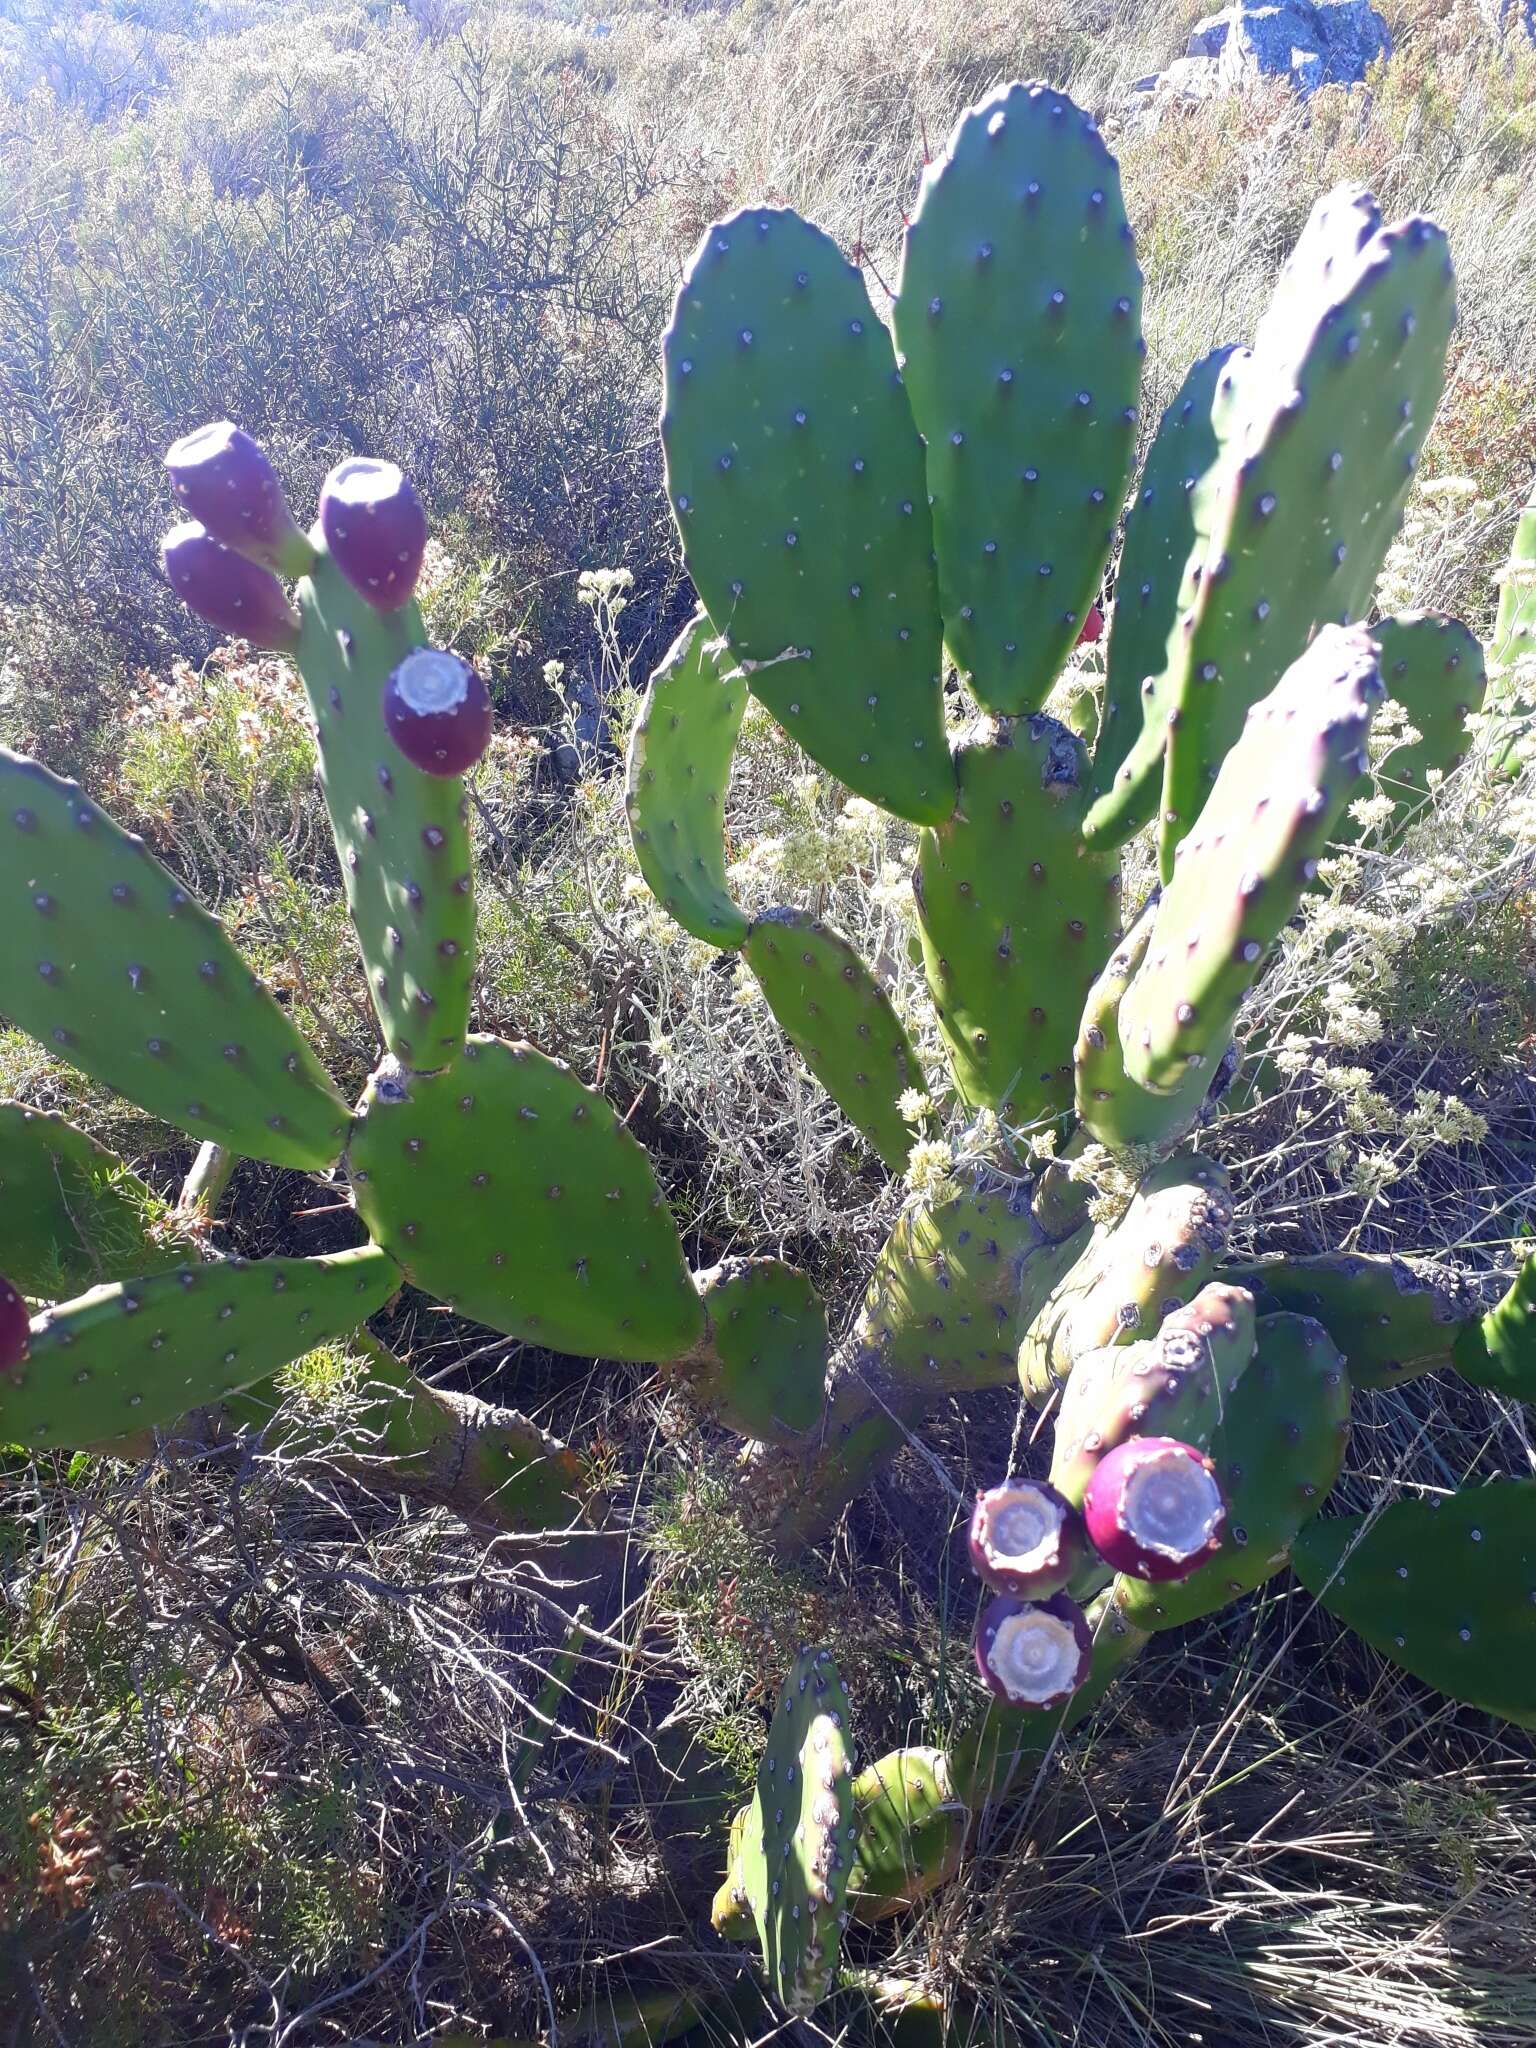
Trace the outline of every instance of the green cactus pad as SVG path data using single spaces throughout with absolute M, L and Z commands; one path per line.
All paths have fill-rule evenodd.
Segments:
M 1104 712 L 1093 762 L 1092 803 L 1084 823 L 1084 839 L 1096 848 L 1119 845 L 1154 816 L 1160 795 L 1167 722 L 1177 670 L 1170 656 L 1179 619 L 1199 585 L 1191 579 L 1201 563 L 1220 500 L 1223 466 L 1240 415 L 1239 382 L 1250 352 L 1227 345 L 1196 361 L 1163 415 L 1128 512 L 1108 641 Z
M 1514 1399 L 1536 1402 L 1536 1257 L 1528 1257 L 1505 1296 L 1483 1316 L 1468 1323 L 1455 1335 L 1451 1358 L 1457 1370 L 1466 1380 Z
M 1536 1481 L 1520 1480 L 1469 1488 L 1438 1500 L 1404 1500 L 1392 1505 L 1368 1524 L 1361 1515 L 1314 1520 L 1297 1538 L 1292 1561 L 1297 1577 L 1310 1593 L 1382 1654 L 1443 1693 L 1527 1727 L 1536 1728 Z
M 829 1652 L 805 1650 L 794 1661 L 781 1692 L 736 1857 L 740 1891 L 757 1927 L 768 1986 L 791 2015 L 813 2011 L 831 1988 L 840 1949 L 840 1925 L 858 1839 L 850 1758 L 850 1708 Z
M 787 209 L 746 210 L 709 229 L 688 266 L 663 344 L 665 387 L 662 433 L 669 491 L 690 576 L 752 690 L 807 752 L 856 792 L 914 823 L 938 823 L 954 806 L 954 786 L 942 719 L 939 609 L 922 451 L 887 331 L 872 309 L 861 275 L 822 231 Z
M 1488 681 L 1483 652 L 1473 633 L 1458 620 L 1430 612 L 1387 617 L 1369 628 L 1379 647 L 1381 677 L 1388 696 L 1402 707 L 1419 738 L 1394 746 L 1375 766 L 1374 781 L 1396 803 L 1393 818 L 1373 836 L 1387 845 L 1401 832 L 1431 794 L 1430 775 L 1446 776 L 1468 755 L 1472 742 L 1466 719 L 1482 709 Z M 1338 835 L 1351 840 L 1359 836 L 1359 828 L 1346 809 Z M 1356 797 L 1370 793 L 1370 780 L 1356 786 Z
M 1161 894 L 1155 888 L 1132 926 L 1118 944 L 1088 991 L 1074 1047 L 1074 1107 L 1088 1135 L 1113 1148 L 1168 1145 L 1196 1122 L 1210 1085 L 1204 1071 L 1193 1068 L 1184 1084 L 1172 1095 L 1153 1095 L 1130 1078 L 1120 1040 L 1120 1007 L 1145 959 Z
M 1052 718 L 1038 715 L 1023 719 L 986 720 L 956 751 L 961 799 L 951 820 L 921 835 L 914 885 L 926 972 L 960 1097 L 1019 1125 L 1071 1107 L 1073 1088 L 1072 1045 L 1081 1011 L 1099 965 L 1118 930 L 1119 860 L 1085 852 L 1080 837 L 1088 768 L 1082 743 Z
M 1190 1302 L 1210 1280 L 1226 1246 L 1234 1215 L 1226 1170 L 1192 1150 L 1183 1150 L 1148 1171 L 1121 1220 L 1102 1231 L 1044 1305 L 1027 1332 L 1019 1354 L 1019 1375 L 1027 1398 L 1038 1406 L 1066 1381 L 1078 1356 L 1154 1335 L 1166 1315 Z
M 916 1054 L 885 992 L 847 940 L 808 912 L 775 908 L 752 923 L 743 950 L 776 1019 L 813 1074 L 893 1171 L 903 1170 L 916 1135 L 897 1107 L 903 1092 L 926 1086 Z
M 155 1272 L 184 1262 L 188 1250 L 167 1236 L 159 1240 L 149 1227 L 165 1208 L 150 1188 L 115 1155 L 58 1115 L 8 1102 L 0 1103 L 0 1264 L 11 1283 L 35 1300 L 62 1300 L 110 1279 Z
M 1122 1576 L 1116 1581 L 1115 1600 L 1120 1611 L 1137 1628 L 1156 1631 L 1198 1620 L 1258 1587 L 1284 1567 L 1299 1530 L 1317 1514 L 1339 1477 L 1349 1432 L 1351 1376 L 1324 1326 L 1303 1315 L 1262 1315 L 1257 1324 L 1254 1360 L 1227 1397 L 1209 1448 L 1229 1510 L 1221 1552 L 1181 1581 L 1147 1582 Z
M 1443 232 L 1420 217 L 1383 229 L 1375 202 L 1358 188 L 1342 187 L 1319 202 L 1277 286 L 1240 384 L 1244 419 L 1225 501 L 1207 549 L 1198 590 L 1176 631 L 1181 644 L 1169 725 L 1162 799 L 1161 864 L 1165 880 L 1173 873 L 1173 851 L 1200 817 L 1218 768 L 1243 731 L 1244 719 L 1302 652 L 1317 624 L 1363 617 L 1439 399 L 1454 311 L 1454 281 Z
M 1050 1483 L 1078 1506 L 1100 1460 L 1124 1441 L 1140 1436 L 1168 1436 L 1207 1451 L 1226 1404 L 1250 1364 L 1254 1348 L 1254 1303 L 1247 1291 L 1212 1282 L 1192 1302 L 1170 1315 L 1152 1340 L 1088 1353 L 1076 1362 L 1057 1413 Z
M 963 115 L 942 158 L 928 168 L 905 240 L 893 320 L 913 415 L 925 440 L 946 641 L 984 706 L 1012 716 L 1038 709 L 1073 645 L 1102 579 L 1131 467 L 1143 347 L 1140 327 L 1141 283 L 1116 165 L 1090 118 L 1061 93 L 1039 84 L 1013 84 Z
M 962 1856 L 969 1817 L 965 1806 L 951 1796 L 945 1752 L 930 1748 L 904 1748 L 883 1757 L 858 1774 L 852 1787 L 858 1824 L 858 1843 L 848 1891 L 848 1906 L 853 1918 L 862 1923 L 876 1923 L 929 1895 L 955 1875 Z
M 702 611 L 686 627 L 651 678 L 631 739 L 627 767 L 626 806 L 636 859 L 654 896 L 689 934 L 723 949 L 745 944 L 750 921 L 733 901 L 726 882 L 724 806 L 735 745 L 748 696 L 741 672 L 714 659 L 722 645 Z
M 773 1258 L 732 1258 L 694 1277 L 709 1323 L 704 1341 L 675 1370 L 695 1395 L 729 1427 L 750 1438 L 767 1441 L 808 1432 L 822 1415 L 829 1349 L 826 1306 L 806 1275 Z
M 1423 1277 L 1400 1258 L 1382 1255 L 1326 1254 L 1232 1267 L 1221 1276 L 1253 1291 L 1261 1316 L 1286 1310 L 1320 1321 L 1345 1357 L 1352 1385 L 1366 1390 L 1395 1386 L 1449 1365 L 1457 1335 L 1475 1320 L 1476 1310 L 1464 1283 Z
M 1002 1802 L 1022 1770 L 1036 1766 L 1058 1736 L 1069 1732 L 1095 1709 L 1121 1671 L 1138 1655 L 1149 1639 L 1147 1632 L 1132 1626 L 1111 1600 L 1111 1589 L 1105 1589 L 1084 1609 L 1092 1634 L 1091 1665 L 1083 1684 L 1063 1705 L 1044 1709 L 1018 1708 L 990 1696 L 986 1704 L 974 1709 L 949 1751 L 949 1775 L 955 1792 L 975 1814 Z
M 401 1282 L 396 1263 L 375 1245 L 313 1259 L 291 1258 L 192 1266 L 101 1286 L 34 1319 L 29 1358 L 9 1375 L 0 1374 L 0 1440 L 35 1450 L 82 1447 L 171 1422 L 186 1412 L 256 1383 L 306 1352 L 345 1334 L 381 1308 Z
M 1088 1234 L 1086 1228 L 1062 1242 L 1049 1242 L 1033 1213 L 1031 1182 L 983 1182 L 934 1206 L 923 1200 L 901 1214 L 878 1258 L 856 1327 L 856 1344 L 880 1363 L 889 1379 L 941 1395 L 1007 1383 L 1013 1376 L 1021 1337 L 1051 1289 L 1078 1259 Z
M 318 1171 L 334 1163 L 344 1143 L 348 1110 L 300 1035 L 240 956 L 221 927 L 150 854 L 141 840 L 120 830 L 79 788 L 32 762 L 0 748 L 0 907 L 7 937 L 0 951 L 0 1011 L 60 1057 L 149 1112 L 193 1134 L 274 1164 Z
M 1374 644 L 1363 630 L 1327 626 L 1264 701 L 1253 708 L 1206 801 L 1197 830 L 1181 842 L 1175 874 L 1163 890 L 1145 959 L 1119 1007 L 1119 1035 L 1128 1075 L 1152 1093 L 1174 1094 L 1196 1073 L 1208 1079 L 1230 1038 L 1235 1015 L 1272 942 L 1293 913 L 1363 766 L 1370 717 L 1382 693 Z
M 316 528 L 318 558 L 296 593 L 303 626 L 296 655 L 317 728 L 320 778 L 332 824 L 350 914 L 367 972 L 368 987 L 389 1052 L 405 1067 L 427 1070 L 445 1067 L 455 1056 L 467 1031 L 476 934 L 467 801 L 461 779 L 426 774 L 405 758 L 387 732 L 382 704 L 385 682 L 403 657 L 427 638 L 415 602 L 385 613 L 366 602 L 336 569 Z
M 1518 520 L 1507 563 L 1499 579 L 1499 602 L 1493 635 L 1487 653 L 1490 688 L 1496 702 L 1529 705 L 1536 700 L 1536 485 Z
M 542 1346 L 583 1356 L 652 1362 L 680 1357 L 701 1337 L 705 1316 L 688 1274 L 676 1229 L 642 1147 L 623 1129 L 610 1103 L 581 1084 L 564 1066 L 530 1046 L 475 1036 L 452 1071 L 427 1075 L 404 1073 L 388 1059 L 371 1078 L 348 1151 L 357 1207 L 375 1238 L 393 1252 L 410 1280 L 480 1323 Z

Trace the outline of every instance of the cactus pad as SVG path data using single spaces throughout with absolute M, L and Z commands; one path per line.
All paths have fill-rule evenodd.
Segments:
M 1536 1257 L 1528 1256 L 1505 1296 L 1483 1316 L 1466 1324 L 1455 1336 L 1451 1358 L 1458 1372 L 1471 1383 L 1497 1391 L 1508 1398 L 1536 1402 Z
M 903 1092 L 925 1086 L 917 1056 L 883 988 L 846 939 L 808 912 L 777 908 L 758 918 L 750 927 L 743 952 L 777 1021 L 817 1079 L 893 1171 L 904 1169 L 915 1136 L 898 1107 Z
M 1440 614 L 1418 613 L 1386 617 L 1369 628 L 1379 647 L 1382 682 L 1389 698 L 1399 704 L 1419 737 L 1393 746 L 1375 766 L 1375 782 L 1395 803 L 1394 815 L 1379 837 L 1387 842 L 1400 833 L 1431 793 L 1430 775 L 1446 776 L 1464 759 L 1471 746 L 1467 717 L 1481 710 L 1488 682 L 1482 649 L 1474 634 L 1460 621 Z M 1358 829 L 1347 813 L 1340 823 L 1340 837 L 1358 837 Z
M 789 210 L 757 207 L 710 228 L 688 266 L 663 344 L 665 383 L 662 435 L 669 491 L 690 576 L 752 689 L 796 741 L 851 789 L 914 823 L 938 823 L 954 807 L 954 785 L 941 716 L 939 611 L 922 451 L 887 332 L 871 306 L 862 276 L 822 231 Z
M 564 1066 L 528 1045 L 473 1036 L 453 1070 L 429 1075 L 404 1073 L 387 1060 L 371 1078 L 349 1148 L 349 1165 L 358 1208 L 375 1238 L 393 1252 L 410 1280 L 487 1326 L 558 1351 L 648 1363 L 678 1357 L 702 1335 L 704 1316 L 682 1256 L 677 1231 L 644 1153 L 604 1098 L 585 1088 Z
M 466 796 L 459 778 L 427 773 L 410 762 L 391 739 L 384 717 L 384 685 L 401 659 L 426 639 L 415 601 L 383 613 L 356 592 L 323 549 L 297 594 L 303 624 L 296 656 L 317 728 L 320 776 L 337 848 L 348 905 L 387 1049 L 405 1067 L 431 1071 L 454 1059 L 467 1028 L 476 934 Z
M 1476 1317 L 1472 1299 L 1463 1283 L 1425 1278 L 1399 1258 L 1384 1255 L 1324 1254 L 1234 1267 L 1222 1276 L 1253 1291 L 1262 1317 L 1280 1310 L 1318 1320 L 1344 1355 L 1352 1384 L 1362 1390 L 1394 1386 L 1449 1365 L 1458 1335 Z
M 1351 1376 L 1324 1326 L 1304 1316 L 1283 1314 L 1258 1319 L 1254 1360 L 1225 1399 L 1224 1412 L 1211 1440 L 1210 1453 L 1227 1506 L 1226 1534 L 1220 1553 L 1179 1582 L 1156 1583 L 1123 1577 L 1116 1583 L 1115 1604 L 1132 1625 L 1148 1631 L 1177 1627 L 1216 1611 L 1265 1582 L 1284 1566 L 1299 1530 L 1317 1514 L 1339 1475 L 1349 1432 Z
M 1193 1151 L 1185 1149 L 1148 1171 L 1122 1219 L 1101 1233 L 1048 1300 L 1026 1334 L 1019 1356 L 1020 1379 L 1027 1397 L 1037 1406 L 1066 1381 L 1077 1358 L 1088 1352 L 1154 1335 L 1167 1314 L 1189 1302 L 1210 1280 L 1230 1234 L 1233 1214 L 1228 1177 L 1220 1166 Z
M 710 1324 L 704 1341 L 677 1369 L 695 1396 L 729 1427 L 753 1439 L 770 1440 L 811 1430 L 822 1413 L 829 1349 L 826 1307 L 806 1275 L 774 1258 L 731 1258 L 694 1278 Z
M 1360 1516 L 1332 1517 L 1312 1522 L 1295 1541 L 1292 1564 L 1305 1589 L 1388 1658 L 1444 1693 L 1525 1726 L 1536 1728 L 1536 1481 L 1522 1480 L 1471 1487 L 1439 1500 L 1400 1500 L 1368 1523 Z
M 1501 704 L 1512 699 L 1527 706 L 1536 698 L 1536 486 L 1517 522 L 1509 559 L 1499 579 L 1499 600 L 1494 631 L 1487 655 L 1490 681 Z
M 736 948 L 745 944 L 750 922 L 730 897 L 726 879 L 724 805 L 735 745 L 748 695 L 739 671 L 717 663 L 715 653 L 723 648 L 702 611 L 689 623 L 652 676 L 630 740 L 627 769 L 626 806 L 636 859 L 654 896 L 689 934 L 720 948 Z
M 1454 310 L 1454 282 L 1444 234 L 1422 217 L 1384 228 L 1374 200 L 1358 188 L 1342 187 L 1318 203 L 1278 283 L 1241 380 L 1243 421 L 1222 509 L 1206 552 L 1200 583 L 1179 628 L 1182 644 L 1167 744 L 1162 801 L 1161 865 L 1165 879 L 1173 872 L 1173 850 L 1200 816 L 1219 766 L 1240 737 L 1248 710 L 1268 693 L 1324 620 L 1342 623 L 1364 616 L 1439 398 Z
M 163 1207 L 152 1190 L 115 1155 L 56 1114 L 0 1102 L 0 1242 L 8 1276 L 26 1295 L 43 1300 L 64 1299 L 109 1279 L 154 1272 L 183 1262 L 187 1251 L 167 1238 L 159 1242 L 149 1228 Z
M 1117 945 L 1088 991 L 1074 1047 L 1074 1104 L 1079 1120 L 1092 1137 L 1111 1147 L 1158 1146 L 1169 1143 L 1196 1122 L 1210 1086 L 1204 1069 L 1193 1069 L 1172 1095 L 1154 1095 L 1130 1078 L 1121 1041 L 1120 1018 L 1122 1004 L 1147 955 L 1160 896 L 1155 888 L 1129 931 Z
M 1127 516 L 1109 636 L 1103 717 L 1093 763 L 1093 802 L 1083 826 L 1086 842 L 1100 847 L 1118 845 L 1153 817 L 1159 800 L 1167 719 L 1177 675 L 1175 636 L 1181 611 L 1191 603 L 1220 496 L 1224 460 L 1240 416 L 1239 381 L 1250 352 L 1227 346 L 1197 360 L 1162 417 Z
M 757 1927 L 768 1985 L 791 2015 L 813 2011 L 831 1987 L 840 1948 L 840 1924 L 858 1840 L 850 1757 L 850 1709 L 829 1652 L 805 1650 L 796 1658 L 781 1690 L 752 1801 L 737 1846 L 738 1887 Z
M 968 1823 L 966 1808 L 951 1796 L 946 1756 L 941 1750 L 915 1747 L 898 1750 L 871 1764 L 854 1779 L 853 1792 L 858 1825 L 858 1842 L 848 1892 L 848 1906 L 853 1918 L 863 1923 L 878 1922 L 927 1896 L 955 1874 L 961 1859 Z
M 1086 1240 L 1086 1230 L 1057 1244 L 1046 1239 L 1033 1213 L 1031 1182 L 981 1184 L 934 1206 L 922 1201 L 902 1213 L 879 1255 L 855 1330 L 858 1346 L 877 1357 L 892 1378 L 939 1395 L 1007 1383 L 1013 1376 L 1020 1339 L 1044 1298 L 1078 1256 Z
M 237 952 L 223 929 L 153 858 L 141 840 L 120 830 L 79 788 L 30 761 L 0 748 L 0 902 L 7 936 L 0 954 L 0 1011 L 63 1059 L 152 1113 L 193 1134 L 274 1164 L 319 1171 L 335 1162 L 344 1142 L 348 1111 L 303 1039 Z
M 348 1333 L 385 1304 L 402 1277 L 392 1258 L 373 1245 L 334 1255 L 193 1266 L 102 1286 L 42 1314 L 33 1321 L 30 1360 L 0 1381 L 0 1438 L 33 1450 L 87 1446 L 172 1421 L 186 1412 L 258 1382 L 308 1351 Z
M 1080 836 L 1088 766 L 1082 743 L 1053 719 L 1040 714 L 1026 719 L 987 720 L 956 752 L 961 799 L 951 820 L 921 835 L 915 884 L 926 973 L 961 1099 L 1019 1125 L 1071 1106 L 1073 1085 L 1072 1046 L 1079 1017 L 1099 964 L 1118 931 L 1119 861 L 1084 851 Z
M 1292 914 L 1363 767 L 1369 721 L 1382 692 L 1374 644 L 1362 630 L 1326 627 L 1265 700 L 1251 711 L 1241 737 L 1227 756 L 1193 833 L 1181 843 L 1174 878 L 1164 886 L 1145 959 L 1119 1007 L 1120 1040 L 1129 1076 L 1154 1093 L 1175 1093 L 1195 1071 L 1209 1078 L 1231 1035 L 1233 1021 L 1269 947 Z
M 1227 1402 L 1253 1356 L 1255 1320 L 1252 1297 L 1245 1291 L 1212 1282 L 1189 1304 L 1168 1317 L 1153 1340 L 1091 1352 L 1077 1361 L 1058 1410 L 1050 1479 L 1066 1498 L 1079 1506 L 1098 1462 L 1119 1445 L 1137 1437 L 1169 1437 L 1206 1452 Z
M 1102 579 L 1131 466 L 1143 348 L 1140 327 L 1141 282 L 1116 167 L 1091 118 L 1060 93 L 1039 84 L 1013 84 L 962 116 L 941 159 L 929 167 L 905 240 L 893 320 L 914 417 L 927 445 L 927 470 L 947 645 L 984 706 L 1013 715 L 1038 709 L 1075 641 Z

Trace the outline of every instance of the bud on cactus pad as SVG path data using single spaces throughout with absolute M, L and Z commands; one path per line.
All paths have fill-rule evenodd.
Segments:
M 483 756 L 491 734 L 491 709 L 485 684 L 473 667 L 458 655 L 439 649 L 419 648 L 406 655 L 388 677 L 383 694 L 383 714 L 388 733 L 408 760 L 426 773 L 449 777 L 462 774 Z
M 1221 1547 L 1227 1510 L 1211 1461 L 1195 1448 L 1169 1437 L 1132 1438 L 1108 1454 L 1097 1467 L 1084 1495 L 1084 1512 L 1089 1537 L 1102 1557 L 1119 1571 L 1141 1580 L 1178 1580 L 1195 1570 Z
M 288 602 L 278 578 L 271 570 L 219 543 L 201 523 L 187 520 L 170 531 L 162 540 L 162 558 L 168 581 L 189 609 L 222 632 L 276 650 L 291 652 L 299 642 L 299 618 Z
M 1048 1483 L 1022 1478 L 1010 1478 L 978 1495 L 970 1524 L 969 1551 L 974 1570 L 987 1586 L 1034 1601 L 1064 1589 L 1088 1554 L 1086 1535 L 1079 1513 Z
M 214 422 L 178 439 L 166 454 L 165 464 L 177 502 L 219 544 L 280 575 L 296 577 L 308 571 L 315 551 L 293 518 L 271 462 L 257 442 L 228 420 Z
M 22 1364 L 28 1356 L 30 1339 L 30 1316 L 19 1290 L 7 1280 L 0 1276 L 0 1372 L 9 1371 Z
M 322 487 L 318 516 L 327 546 L 342 575 L 375 609 L 388 612 L 404 606 L 415 592 L 428 535 L 426 515 L 415 489 L 394 463 L 354 457 L 333 468 Z
M 1081 1608 L 1063 1592 L 1049 1599 L 1035 1604 L 1004 1593 L 990 1601 L 979 1616 L 974 1655 L 979 1676 L 996 1696 L 1016 1706 L 1045 1708 L 1064 1703 L 1081 1686 L 1091 1666 L 1092 1636 Z

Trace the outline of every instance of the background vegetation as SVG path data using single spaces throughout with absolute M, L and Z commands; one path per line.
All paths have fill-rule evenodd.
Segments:
M 811 1271 L 846 1324 L 898 1198 L 792 1059 L 748 984 L 672 928 L 632 871 L 612 767 L 646 670 L 688 608 L 658 482 L 656 344 L 682 264 L 709 219 L 762 196 L 805 208 L 885 279 L 927 143 L 994 81 L 1042 74 L 1100 113 L 1120 155 L 1148 284 L 1148 423 L 1196 352 L 1245 335 L 1317 192 L 1349 177 L 1446 225 L 1461 279 L 1451 379 L 1383 601 L 1446 607 L 1487 629 L 1495 568 L 1536 463 L 1536 57 L 1489 41 L 1471 4 L 1389 4 L 1398 52 L 1363 88 L 1297 104 L 1283 85 L 1141 125 L 1123 114 L 1130 83 L 1175 55 L 1201 5 L 1165 0 L 750 0 L 739 6 L 614 4 L 599 21 L 550 5 L 307 0 L 7 0 L 0 31 L 0 739 L 80 774 L 218 909 L 316 1037 L 344 1088 L 360 1086 L 375 1053 L 296 686 L 282 664 L 210 644 L 158 577 L 165 444 L 225 413 L 265 440 L 300 507 L 342 454 L 393 454 L 423 488 L 438 534 L 426 593 L 433 632 L 485 662 L 503 720 L 479 781 L 483 1028 L 532 1037 L 605 1087 L 652 1146 L 701 1265 L 735 1248 L 785 1252 Z M 80 2044 L 412 2042 L 451 2028 L 532 2034 L 620 1981 L 728 1984 L 735 1963 L 706 1933 L 724 1811 L 757 1749 L 767 1688 L 801 1637 L 832 1643 L 858 1703 L 865 1752 L 943 1735 L 960 1689 L 969 1594 L 946 1538 L 969 1486 L 1007 1463 L 1015 1404 L 993 1396 L 937 1421 L 807 1573 L 775 1573 L 734 1518 L 723 1448 L 636 1370 L 579 1368 L 408 1310 L 392 1339 L 448 1384 L 500 1390 L 599 1453 L 635 1560 L 635 1599 L 523 1795 L 512 1767 L 567 1596 L 525 1555 L 336 1479 L 325 1445 L 369 1426 L 356 1362 L 320 1355 L 294 1371 L 309 1436 L 277 1453 L 126 1469 L 84 1457 L 0 1475 L 0 2041 Z M 1152 1651 L 955 1887 L 855 1949 L 868 1966 L 975 1993 L 1000 2041 L 1519 2045 L 1536 2038 L 1536 1771 L 1526 1737 L 1430 1700 L 1281 1587 Z M 1458 784 L 1392 861 L 1344 859 L 1262 995 L 1284 1089 L 1261 1114 L 1238 1088 L 1210 1139 L 1269 1241 L 1402 1251 L 1489 1273 L 1536 1218 L 1532 860 L 1493 860 L 1488 791 Z M 918 1034 L 933 1028 L 907 949 L 906 834 L 831 786 L 754 714 L 732 798 L 734 881 L 743 903 L 814 902 L 883 967 Z M 1430 1383 L 1368 1399 L 1349 1488 L 1361 1504 L 1389 1472 L 1430 1487 L 1532 1467 L 1528 1418 Z M 0 1028 L 0 1092 L 67 1109 L 172 1191 L 188 1159 L 172 1137 Z M 243 1165 L 220 1226 L 231 1249 L 311 1251 L 350 1241 L 351 1221 L 315 1183 Z M 1497 796 L 1499 831 L 1536 846 L 1530 776 Z

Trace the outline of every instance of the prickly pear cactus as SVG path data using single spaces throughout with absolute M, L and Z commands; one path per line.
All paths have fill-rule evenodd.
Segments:
M 790 2013 L 809 2013 L 831 1988 L 840 1949 L 841 1923 L 858 1840 L 849 1731 L 850 1709 L 829 1652 L 805 1649 L 794 1661 L 782 1686 L 751 1803 L 736 1844 L 729 1887 L 736 1904 L 751 1912 L 769 1985 Z

